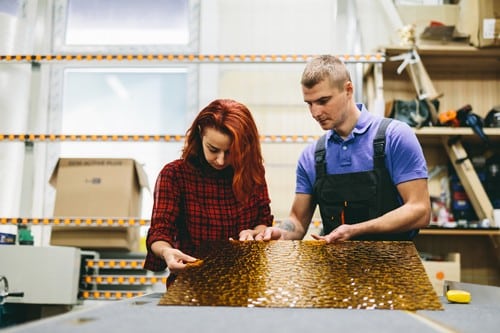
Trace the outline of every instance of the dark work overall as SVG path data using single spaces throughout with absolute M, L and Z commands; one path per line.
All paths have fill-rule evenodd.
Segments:
M 373 142 L 374 154 L 374 169 L 370 171 L 340 174 L 327 175 L 325 157 L 326 153 L 325 146 L 326 135 L 322 136 L 317 142 L 315 154 L 316 168 L 316 178 L 313 188 L 314 198 L 319 206 L 323 224 L 323 234 L 327 234 L 343 223 L 354 224 L 378 217 L 400 206 L 397 189 L 393 183 L 384 162 L 385 152 L 385 130 L 392 119 L 384 118 L 380 124 Z M 372 234 L 360 236 L 354 240 L 410 240 L 419 232 L 414 230 L 410 232 L 386 234 Z

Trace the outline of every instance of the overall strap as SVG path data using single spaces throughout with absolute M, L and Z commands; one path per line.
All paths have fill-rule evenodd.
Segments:
M 392 119 L 388 118 L 383 118 L 378 128 L 377 132 L 373 141 L 374 153 L 374 168 L 381 168 L 385 167 L 385 161 L 384 163 L 385 153 L 385 133 L 388 126 Z M 316 178 L 320 178 L 326 175 L 326 166 L 325 159 L 326 151 L 325 147 L 326 135 L 325 133 L 316 143 L 315 154 L 315 160 Z
M 318 179 L 326 175 L 326 166 L 325 159 L 326 151 L 325 147 L 326 135 L 325 133 L 322 137 L 320 137 L 316 144 L 315 153 L 315 163 L 316 175 L 316 179 Z
M 374 155 L 374 169 L 381 168 L 385 167 L 384 159 L 385 155 L 385 133 L 388 126 L 392 119 L 388 118 L 383 118 L 379 126 L 375 137 L 373 141 Z

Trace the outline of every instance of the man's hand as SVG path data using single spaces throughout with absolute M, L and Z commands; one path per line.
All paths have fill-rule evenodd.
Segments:
M 311 234 L 312 237 L 317 240 L 323 240 L 329 243 L 339 242 L 348 240 L 352 237 L 354 236 L 353 233 L 353 229 L 352 225 L 346 224 L 345 224 L 338 226 L 338 227 L 328 234 L 324 236 L 314 235 L 316 234 Z

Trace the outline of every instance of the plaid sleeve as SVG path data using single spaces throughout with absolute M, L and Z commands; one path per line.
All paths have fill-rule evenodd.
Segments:
M 144 268 L 153 271 L 161 271 L 166 269 L 166 264 L 164 260 L 155 256 L 151 250 L 151 244 L 157 241 L 166 241 L 174 247 L 177 233 L 176 220 L 179 215 L 179 203 L 181 199 L 180 186 L 176 183 L 181 180 L 181 176 L 172 165 L 168 165 L 163 168 L 158 177 L 155 184 L 154 195 L 154 200 L 152 212 L 151 222 L 146 241 L 147 253 Z

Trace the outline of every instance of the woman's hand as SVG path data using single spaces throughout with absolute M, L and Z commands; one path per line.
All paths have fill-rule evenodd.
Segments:
M 280 228 L 276 227 L 267 227 L 266 229 L 259 233 L 255 236 L 255 240 L 262 240 L 266 241 L 271 240 L 284 240 L 285 238 L 286 231 Z
M 241 231 L 238 236 L 239 241 L 243 241 L 254 240 L 255 235 L 257 234 L 256 230 L 248 229 Z
M 161 255 L 165 261 L 167 265 L 170 272 L 176 273 L 185 269 L 188 263 L 196 262 L 197 258 L 190 256 L 175 248 L 166 247 L 161 250 Z
M 252 229 L 247 229 L 240 231 L 239 235 L 238 236 L 238 240 L 241 241 L 257 240 L 256 238 L 257 236 L 265 231 L 267 227 L 266 225 L 259 225 Z M 232 240 L 231 237 L 230 240 Z

